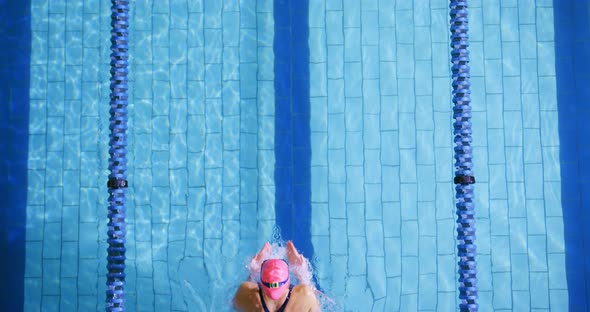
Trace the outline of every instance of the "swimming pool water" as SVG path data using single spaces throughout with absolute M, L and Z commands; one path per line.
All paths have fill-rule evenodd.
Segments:
M 248 276 L 245 263 L 268 239 L 291 239 L 314 264 L 316 285 L 345 311 L 456 311 L 458 304 L 453 175 L 453 155 L 448 2 L 439 0 L 400 1 L 374 0 L 239 1 L 135 0 L 130 3 L 130 61 L 127 229 L 126 307 L 128 311 L 228 311 L 237 285 Z M 583 52 L 589 48 L 588 1 L 555 4 L 547 0 L 469 1 L 474 160 L 477 227 L 479 305 L 481 311 L 559 311 L 587 307 L 585 233 L 583 228 L 586 180 L 585 108 L 571 104 L 589 99 Z M 88 0 L 81 2 L 30 0 L 30 71 L 26 209 L 24 273 L 24 311 L 82 311 L 105 310 L 107 202 L 110 0 Z M 576 26 L 579 36 L 557 36 Z M 563 117 L 578 113 L 573 122 Z

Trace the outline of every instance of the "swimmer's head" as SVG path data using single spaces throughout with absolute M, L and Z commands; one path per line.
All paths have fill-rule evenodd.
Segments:
M 287 291 L 290 285 L 289 271 L 288 264 L 282 259 L 268 259 L 262 263 L 261 270 L 261 286 L 266 295 L 270 297 L 271 299 L 276 300 L 280 299 L 283 294 Z

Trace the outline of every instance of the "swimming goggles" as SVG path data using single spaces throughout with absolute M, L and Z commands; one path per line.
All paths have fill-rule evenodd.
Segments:
M 279 282 L 265 282 L 261 280 L 261 283 L 268 288 L 275 289 L 273 288 L 278 288 L 282 286 L 288 282 L 289 281 L 289 277 L 283 281 Z

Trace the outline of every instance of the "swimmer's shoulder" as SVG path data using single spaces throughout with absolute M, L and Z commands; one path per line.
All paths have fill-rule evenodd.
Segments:
M 236 293 L 233 304 L 235 309 L 238 311 L 257 311 L 261 308 L 261 304 L 260 299 L 258 293 L 258 285 L 252 282 L 246 281 L 241 284 Z
M 313 289 L 310 285 L 302 284 L 298 284 L 293 287 L 292 293 L 293 295 L 304 296 L 315 296 L 314 290 Z
M 310 311 L 314 312 L 319 311 L 319 302 L 315 294 L 314 288 L 308 285 L 302 284 L 298 284 L 292 289 L 288 306 L 290 308 L 285 311 Z

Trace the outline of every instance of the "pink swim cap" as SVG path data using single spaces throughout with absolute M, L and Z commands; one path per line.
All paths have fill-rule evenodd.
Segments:
M 269 259 L 264 261 L 261 267 L 261 285 L 263 291 L 273 300 L 278 300 L 290 286 L 289 271 L 287 263 L 281 259 Z

